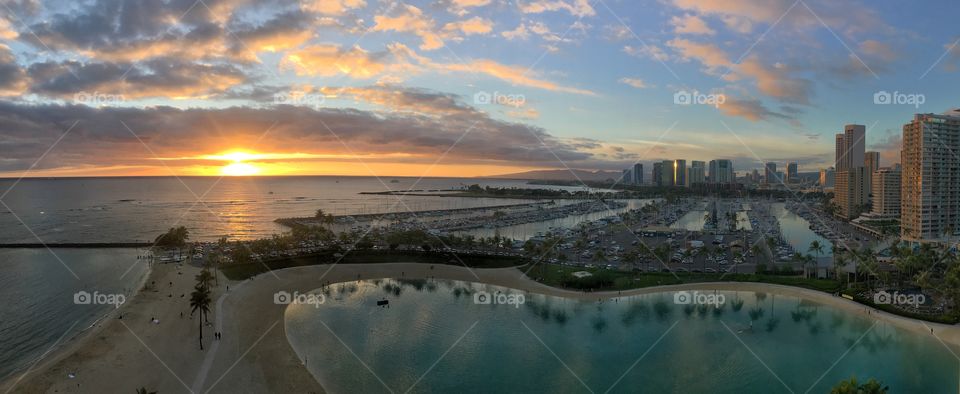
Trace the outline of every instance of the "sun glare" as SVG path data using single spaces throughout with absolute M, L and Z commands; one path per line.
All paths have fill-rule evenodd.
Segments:
M 221 171 L 224 175 L 231 176 L 246 176 L 257 175 L 261 170 L 254 165 L 249 163 L 239 162 L 234 162 L 223 167 Z

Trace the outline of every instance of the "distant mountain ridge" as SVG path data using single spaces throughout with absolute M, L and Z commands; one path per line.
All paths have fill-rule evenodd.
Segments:
M 594 171 L 573 169 L 575 170 L 561 169 L 555 170 L 538 170 L 498 175 L 486 176 L 483 178 L 504 179 L 544 180 L 567 180 L 574 181 L 578 180 L 589 181 L 599 181 L 612 180 L 622 176 L 622 173 L 614 171 L 606 171 L 600 170 Z

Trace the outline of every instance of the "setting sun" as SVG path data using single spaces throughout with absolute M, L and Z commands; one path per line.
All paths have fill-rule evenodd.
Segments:
M 230 164 L 223 167 L 221 171 L 223 175 L 232 176 L 247 176 L 256 175 L 260 173 L 260 169 L 254 165 L 249 163 L 239 162 L 235 162 Z

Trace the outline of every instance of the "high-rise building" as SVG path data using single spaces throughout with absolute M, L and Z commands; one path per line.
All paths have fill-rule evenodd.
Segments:
M 798 168 L 798 162 L 791 162 L 787 164 L 786 183 L 799 183 Z
M 889 168 L 882 168 L 872 173 L 872 192 L 873 198 L 871 215 L 875 216 L 889 218 L 899 218 L 901 210 L 901 171 Z
M 734 183 L 735 179 L 732 162 L 729 160 L 711 160 L 709 163 L 709 179 L 710 183 L 718 183 L 723 184 Z
M 839 215 L 844 218 L 849 219 L 855 218 L 861 214 L 867 207 L 868 202 L 867 197 L 868 193 L 867 188 L 870 184 L 867 180 L 868 175 L 864 166 L 856 166 L 845 171 L 836 173 L 834 192 L 836 203 L 839 207 Z
M 769 162 L 765 164 L 764 183 L 771 184 L 779 184 L 779 182 L 776 177 L 777 177 L 777 166 L 775 162 Z
M 654 162 L 652 166 L 652 182 L 654 186 L 663 186 L 663 182 L 662 175 L 663 174 L 662 167 L 662 163 Z
M 820 173 L 819 184 L 821 188 L 830 188 L 834 187 L 835 179 L 835 171 L 833 167 L 826 169 L 821 169 Z
M 960 152 L 960 113 L 955 114 L 916 114 L 911 122 L 903 126 L 903 147 L 901 153 L 902 173 L 901 200 L 901 238 L 906 241 L 919 243 L 944 241 L 960 228 L 960 159 L 955 152 Z
M 625 184 L 631 184 L 633 181 L 633 175 L 632 170 L 628 169 L 624 169 L 623 171 L 622 169 L 622 177 L 620 183 Z
M 687 173 L 687 179 L 688 185 L 701 184 L 706 182 L 706 162 L 702 161 L 692 161 L 689 169 Z
M 755 183 L 759 183 L 761 178 L 758 170 L 757 169 L 753 169 L 752 174 L 752 181 Z
M 660 163 L 660 172 L 659 170 L 660 178 L 660 182 L 657 184 L 660 186 L 674 186 L 674 162 L 670 160 L 665 160 Z
M 865 208 L 869 201 L 870 186 L 872 173 L 868 172 L 865 166 L 865 126 L 852 124 L 844 126 L 844 134 L 837 134 L 835 152 L 836 171 L 834 191 L 836 204 L 840 207 L 839 214 L 845 218 L 853 218 L 859 215 Z
M 674 185 L 679 186 L 690 186 L 687 182 L 686 173 L 686 160 L 682 159 L 678 159 L 674 161 Z
M 845 171 L 848 168 L 859 166 L 864 166 L 865 160 L 865 125 L 860 125 L 853 124 L 849 125 L 844 125 L 844 134 L 837 134 L 836 138 L 835 157 L 836 162 L 835 167 L 837 172 Z
M 880 156 L 879 152 L 873 151 L 865 152 L 865 159 L 864 164 L 867 169 L 868 173 L 872 174 L 873 172 L 877 171 L 880 167 Z
M 637 185 L 642 185 L 644 181 L 643 176 L 643 165 L 639 163 L 635 163 L 633 167 L 633 183 Z

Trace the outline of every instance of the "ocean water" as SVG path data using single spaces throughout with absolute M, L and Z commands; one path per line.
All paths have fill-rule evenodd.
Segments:
M 955 393 L 958 389 L 958 361 L 951 353 L 960 351 L 957 347 L 949 349 L 931 336 L 916 334 L 804 299 L 754 292 L 709 292 L 725 296 L 723 307 L 715 311 L 712 307 L 700 309 L 674 303 L 674 292 L 620 298 L 618 302 L 598 303 L 524 293 L 501 287 L 454 281 L 414 281 L 382 280 L 355 282 L 330 286 L 323 305 L 290 305 L 285 314 L 288 340 L 311 373 L 332 393 L 362 392 L 565 393 L 601 392 L 716 393 L 828 392 L 835 383 L 855 375 L 862 380 L 873 377 L 888 385 L 891 393 Z M 477 305 L 473 298 L 477 291 L 525 295 L 523 305 Z M 378 308 L 373 304 L 386 296 L 390 301 L 390 308 Z M 732 305 L 738 300 L 743 302 L 739 311 Z
M 371 177 L 245 177 L 238 178 L 162 177 L 158 178 L 97 178 L 0 180 L 0 193 L 10 189 L 3 199 L 9 210 L 0 205 L 0 243 L 34 243 L 149 242 L 169 227 L 184 225 L 189 229 L 193 240 L 215 240 L 225 234 L 236 240 L 265 237 L 284 230 L 273 221 L 279 217 L 310 216 L 319 208 L 335 214 L 356 214 L 416 210 L 463 208 L 521 203 L 527 200 L 407 196 L 364 195 L 358 193 L 414 189 L 434 190 L 459 188 L 467 185 L 529 187 L 524 181 L 438 178 L 391 178 L 381 181 Z M 0 380 L 26 368 L 60 340 L 61 344 L 86 329 L 109 310 L 110 306 L 73 304 L 73 295 L 79 291 L 131 294 L 148 271 L 143 260 L 137 260 L 138 251 L 134 249 L 0 249 L 0 312 Z M 554 187 L 559 189 L 582 190 L 575 187 Z
M 74 295 L 81 291 L 104 294 L 122 294 L 128 298 L 135 292 L 147 273 L 145 261 L 136 258 L 139 253 L 137 249 L 56 249 L 52 251 L 39 248 L 35 249 L 0 249 L 0 301 L 0 359 L 0 380 L 5 380 L 22 372 L 39 357 L 55 345 L 62 346 L 115 307 L 108 305 L 74 304 Z
M 10 208 L 9 212 L 0 205 L 0 242 L 37 242 L 37 236 L 44 242 L 148 242 L 170 227 L 184 224 L 196 240 L 215 240 L 224 234 L 236 239 L 260 238 L 283 231 L 273 220 L 283 217 L 311 216 L 318 208 L 337 215 L 479 207 L 520 203 L 527 200 L 511 199 L 373 195 L 358 193 L 414 189 L 451 189 L 473 184 L 508 187 L 544 187 L 527 185 L 525 181 L 441 178 L 389 178 L 380 180 L 370 177 L 183 177 L 148 178 L 23 179 L 2 199 Z M 0 180 L 0 192 L 14 185 L 14 179 Z M 551 186 L 551 188 L 577 190 L 581 188 Z

